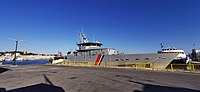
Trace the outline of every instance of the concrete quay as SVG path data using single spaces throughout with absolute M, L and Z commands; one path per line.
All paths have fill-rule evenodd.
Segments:
M 171 72 L 157 71 L 140 70 L 128 69 L 104 68 L 90 67 L 72 67 L 68 66 L 48 65 L 24 65 L 22 66 L 0 66 L 0 92 L 200 92 L 200 74 L 190 73 Z

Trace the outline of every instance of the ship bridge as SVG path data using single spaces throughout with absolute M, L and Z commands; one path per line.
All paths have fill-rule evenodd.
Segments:
M 83 42 L 85 43 L 81 43 L 77 44 L 79 48 L 77 49 L 81 50 L 94 49 L 102 48 L 100 47 L 104 44 L 101 43 L 95 42 Z
M 77 44 L 79 46 L 96 46 L 100 47 L 104 44 L 97 42 L 86 42 Z

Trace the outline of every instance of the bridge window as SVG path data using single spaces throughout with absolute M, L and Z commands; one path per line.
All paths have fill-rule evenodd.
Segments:
M 134 60 L 139 60 L 139 58 L 137 58 Z

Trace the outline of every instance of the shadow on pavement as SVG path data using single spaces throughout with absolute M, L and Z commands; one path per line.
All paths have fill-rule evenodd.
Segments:
M 34 85 L 23 87 L 19 88 L 6 91 L 6 89 L 4 88 L 0 88 L 0 92 L 65 92 L 63 88 L 62 87 L 54 86 L 53 84 L 48 77 L 44 74 L 43 77 L 44 75 L 45 83 L 42 83 Z
M 11 69 L 1 68 L 0 69 L 0 74 L 9 70 Z
M 63 88 L 57 86 L 47 85 L 49 84 L 40 83 L 42 84 L 38 84 L 25 87 L 15 89 L 11 90 L 8 90 L 7 92 L 60 92 L 65 92 Z M 7 91 L 4 91 L 3 90 L 2 88 L 2 91 L 1 90 L 0 92 L 2 92 L 6 92 Z
M 135 83 L 143 85 L 143 91 L 135 90 L 132 91 L 135 92 L 200 92 L 200 90 L 196 90 L 185 88 L 171 87 L 163 86 L 148 84 L 142 83 L 130 80 L 128 81 L 134 83 Z
M 50 80 L 45 74 L 43 74 L 45 81 L 45 83 L 50 84 L 48 85 L 54 86 L 54 85 Z

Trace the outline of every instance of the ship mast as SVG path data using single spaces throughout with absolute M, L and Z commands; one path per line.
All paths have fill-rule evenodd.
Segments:
M 83 43 L 89 42 L 88 41 L 88 40 L 86 36 L 83 32 L 80 32 L 79 34 L 80 38 L 80 42 Z

